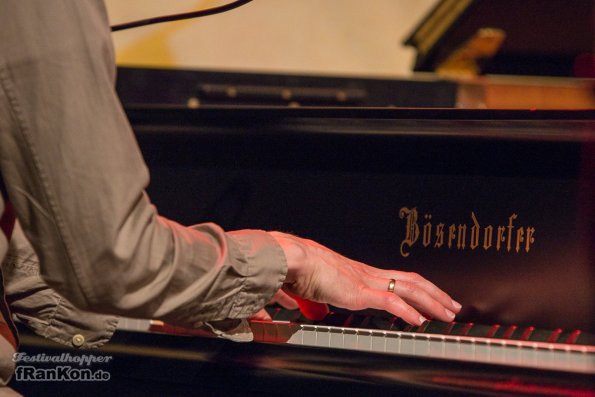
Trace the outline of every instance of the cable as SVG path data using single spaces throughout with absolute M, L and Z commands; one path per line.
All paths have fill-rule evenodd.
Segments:
M 197 11 L 170 15 L 134 21 L 115 25 L 111 27 L 112 32 L 132 28 L 153 24 L 172 21 L 202 17 L 222 13 L 242 6 L 252 1 L 253 0 L 237 0 L 230 3 L 220 6 Z

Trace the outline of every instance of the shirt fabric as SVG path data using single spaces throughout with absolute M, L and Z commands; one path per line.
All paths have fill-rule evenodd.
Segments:
M 229 319 L 245 319 L 263 307 L 283 283 L 287 270 L 286 259 L 281 248 L 269 233 L 257 230 L 226 232 L 216 225 L 209 223 L 186 227 L 159 216 L 145 192 L 149 179 L 148 171 L 114 89 L 115 63 L 106 11 L 101 0 L 0 1 L 0 168 L 8 194 L 24 232 L 39 257 L 41 275 L 46 283 L 78 307 L 99 312 L 142 318 L 156 318 L 184 326 L 189 326 Z M 0 238 L 0 259 L 4 258 L 9 245 L 3 234 Z M 4 209 L 4 200 L 0 199 L 0 214 Z

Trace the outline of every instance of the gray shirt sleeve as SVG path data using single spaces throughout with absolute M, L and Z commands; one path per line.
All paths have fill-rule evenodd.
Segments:
M 23 234 L 22 230 L 17 222 L 13 231 L 8 252 L 2 264 L 2 269 L 6 299 L 9 303 L 13 319 L 25 325 L 39 335 L 59 343 L 78 348 L 97 348 L 108 342 L 116 329 L 118 322 L 118 317 L 93 313 L 81 310 L 73 306 L 70 302 L 44 283 L 39 274 L 39 262 L 35 253 Z
M 66 0 L 47 2 L 20 2 L 0 0 L 0 93 L 0 166 L 11 199 L 24 231 L 39 257 L 42 277 L 48 284 L 81 308 L 133 317 L 158 318 L 188 327 L 198 322 L 248 317 L 264 305 L 283 283 L 287 270 L 283 251 L 269 234 L 263 231 L 247 230 L 227 233 L 213 223 L 186 227 L 159 216 L 145 192 L 149 176 L 133 134 L 114 91 L 114 59 L 106 13 L 101 1 Z

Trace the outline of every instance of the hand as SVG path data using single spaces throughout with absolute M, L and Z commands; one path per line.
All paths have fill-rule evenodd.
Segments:
M 284 250 L 288 264 L 288 272 L 283 289 L 291 295 L 352 310 L 360 310 L 368 308 L 384 310 L 414 325 L 421 325 L 426 319 L 420 312 L 444 321 L 452 321 L 462 306 L 436 286 L 416 273 L 378 269 L 345 257 L 313 241 L 279 232 L 270 232 Z M 388 286 L 391 279 L 396 280 L 394 292 L 388 292 Z
M 295 299 L 294 299 L 282 290 L 280 288 L 275 294 L 271 300 L 267 305 L 278 304 L 286 309 L 293 310 L 298 309 L 299 306 Z M 265 321 L 270 321 L 272 320 L 270 316 L 265 309 L 261 309 L 251 317 L 251 319 Z

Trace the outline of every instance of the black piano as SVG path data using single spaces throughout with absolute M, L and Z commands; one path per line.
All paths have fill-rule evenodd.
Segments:
M 110 383 L 26 384 L 22 390 L 36 393 L 59 389 L 61 395 L 132 395 L 155 396 L 217 395 L 266 396 L 451 395 L 595 396 L 595 148 L 595 112 L 591 110 L 561 111 L 519 111 L 434 109 L 231 107 L 128 106 L 127 112 L 152 174 L 149 194 L 162 214 L 187 225 L 212 220 L 227 229 L 256 228 L 281 230 L 312 238 L 352 258 L 381 267 L 415 271 L 437 283 L 465 307 L 454 323 L 431 321 L 414 328 L 385 313 L 370 311 L 352 313 L 336 308 L 323 321 L 310 321 L 298 313 L 270 306 L 273 322 L 252 322 L 256 342 L 243 344 L 214 338 L 184 335 L 184 331 L 155 321 L 123 319 L 111 342 L 98 352 L 115 357 L 105 369 L 111 373 Z M 31 352 L 59 352 L 63 349 L 25 334 L 22 349 Z

